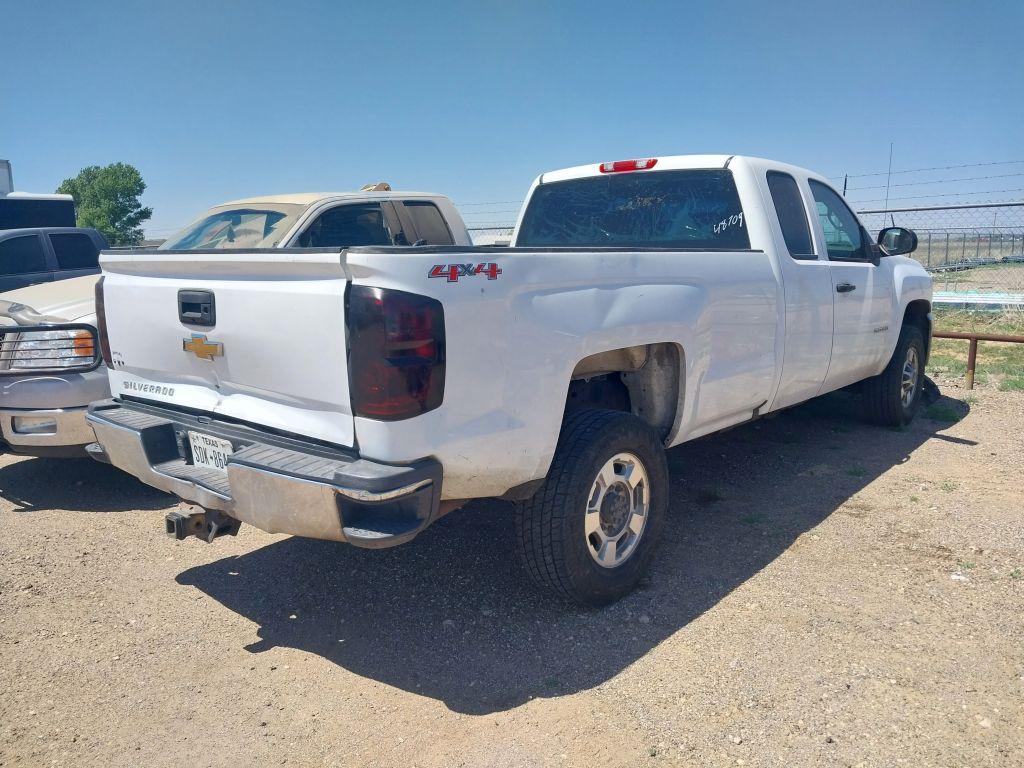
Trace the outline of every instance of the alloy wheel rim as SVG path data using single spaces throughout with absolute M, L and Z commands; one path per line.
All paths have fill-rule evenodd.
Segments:
M 916 392 L 919 375 L 918 353 L 915 347 L 910 346 L 907 351 L 906 359 L 903 368 L 901 380 L 901 397 L 902 405 L 906 408 L 910 406 L 916 396 Z
M 619 453 L 608 460 L 597 473 L 587 500 L 584 522 L 584 536 L 588 552 L 598 565 L 605 568 L 614 568 L 628 560 L 636 550 L 645 530 L 650 506 L 650 485 L 648 475 L 642 462 L 632 453 Z

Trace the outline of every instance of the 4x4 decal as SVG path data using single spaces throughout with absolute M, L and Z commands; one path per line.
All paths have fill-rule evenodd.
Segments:
M 458 282 L 460 277 L 471 277 L 482 274 L 486 275 L 488 280 L 496 280 L 502 271 L 495 262 L 480 263 L 433 265 L 428 274 L 428 278 L 446 278 L 447 282 Z

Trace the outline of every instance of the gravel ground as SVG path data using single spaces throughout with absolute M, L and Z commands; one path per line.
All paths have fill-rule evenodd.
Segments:
M 933 415 L 957 413 L 957 423 L 921 418 L 903 432 L 869 427 L 855 420 L 856 402 L 841 394 L 670 451 L 674 497 L 665 538 L 648 583 L 621 603 L 597 613 L 551 603 L 524 583 L 510 552 L 510 507 L 500 502 L 475 503 L 451 515 L 407 546 L 379 553 L 248 530 L 210 545 L 165 539 L 161 520 L 174 501 L 112 469 L 84 461 L 0 458 L 0 765 L 201 766 L 277 765 L 386 766 L 897 766 L 1019 766 L 1024 764 L 1024 474 L 1024 393 L 979 390 L 968 398 L 950 384 Z

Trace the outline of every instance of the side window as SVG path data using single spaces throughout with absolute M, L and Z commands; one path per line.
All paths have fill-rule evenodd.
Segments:
M 98 268 L 98 250 L 94 242 L 88 235 L 79 233 L 60 233 L 48 235 L 60 269 L 64 270 Z
M 39 236 L 34 234 L 10 238 L 0 241 L 0 274 L 12 275 L 48 271 L 46 260 Z
M 391 235 L 386 225 L 381 207 L 378 203 L 354 203 L 339 205 L 324 212 L 313 222 L 299 238 L 298 244 L 303 247 L 344 247 L 366 245 L 392 245 Z
M 809 184 L 816 203 L 817 210 L 824 233 L 829 258 L 836 260 L 862 260 L 866 258 L 865 247 L 861 232 L 861 228 L 855 216 L 838 194 L 823 184 L 810 179 Z
M 767 174 L 767 182 L 787 248 L 791 256 L 796 259 L 816 259 L 805 210 L 797 183 L 793 177 L 788 174 L 770 170 Z
M 412 220 L 419 239 L 424 240 L 426 245 L 452 245 L 454 241 L 445 221 L 441 213 L 435 204 L 427 201 L 406 201 L 404 205 Z

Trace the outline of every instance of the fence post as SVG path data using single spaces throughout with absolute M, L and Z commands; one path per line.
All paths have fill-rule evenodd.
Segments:
M 972 390 L 974 385 L 978 340 L 975 336 L 970 339 L 966 376 L 966 384 L 968 390 Z
M 931 265 L 932 243 L 932 234 L 930 230 L 928 233 L 927 256 L 927 265 L 930 269 Z

